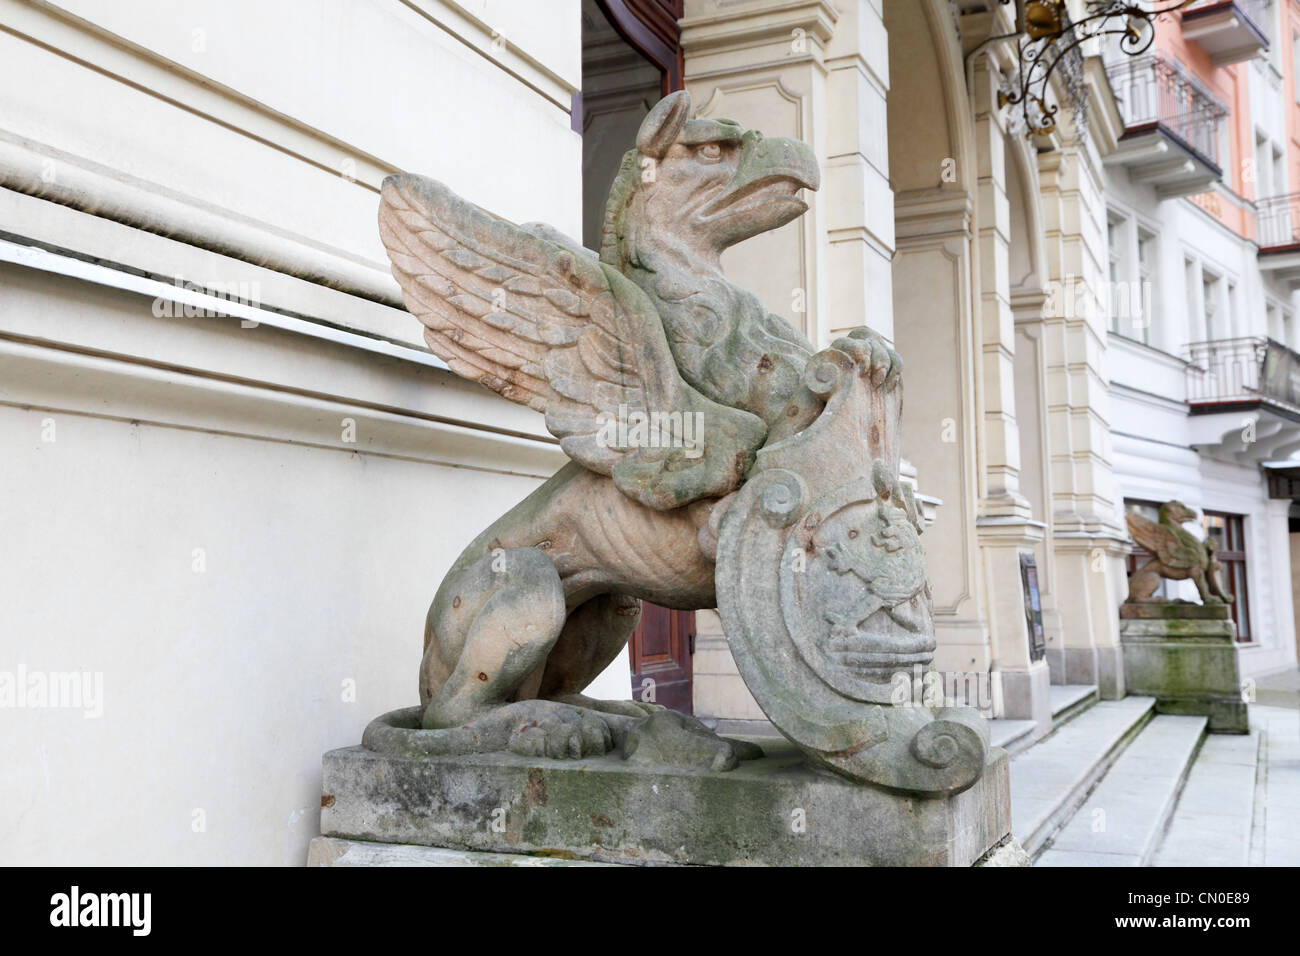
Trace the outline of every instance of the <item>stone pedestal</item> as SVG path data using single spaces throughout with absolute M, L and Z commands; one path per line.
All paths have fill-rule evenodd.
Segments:
M 1130 694 L 1156 696 L 1158 712 L 1209 717 L 1208 731 L 1223 733 L 1246 733 L 1249 729 L 1247 706 L 1242 697 L 1234 626 L 1227 605 L 1204 605 L 1180 602 L 1124 603 L 1120 610 L 1125 679 Z
M 444 757 L 375 752 L 360 746 L 325 754 L 320 838 L 313 847 L 310 861 L 319 864 L 427 862 L 432 865 L 518 865 L 553 860 L 638 864 L 735 865 L 892 865 L 971 866 L 1010 842 L 1010 798 L 1008 758 L 1002 749 L 991 748 L 984 773 L 972 787 L 956 795 L 933 797 L 903 794 L 845 779 L 814 766 L 785 739 L 765 738 L 759 742 L 764 754 L 728 772 L 653 766 L 626 760 L 617 752 L 577 761 L 528 758 L 506 753 Z

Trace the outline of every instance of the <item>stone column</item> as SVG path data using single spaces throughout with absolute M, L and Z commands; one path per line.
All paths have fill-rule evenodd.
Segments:
M 1057 572 L 1056 593 L 1066 627 L 1061 648 L 1048 653 L 1053 683 L 1098 684 L 1103 698 L 1123 697 L 1124 687 L 1117 610 L 1123 587 L 1127 536 L 1120 528 L 1111 465 L 1107 380 L 1104 365 L 1107 332 L 1099 293 L 1106 278 L 1105 209 L 1101 194 L 1099 158 L 1091 145 L 1070 139 L 1058 149 L 1040 154 L 1039 173 L 1044 210 L 1047 262 L 1053 292 L 1044 316 L 1042 337 L 1047 383 L 1053 538 Z
M 1046 385 L 1047 380 L 1043 341 L 1045 293 L 1032 291 L 1013 293 L 1012 303 L 1017 332 L 1016 367 L 1016 402 L 1021 446 L 1022 490 L 1029 502 L 1034 515 L 1044 523 L 1045 537 L 1033 547 L 1037 564 L 1045 643 L 1049 655 L 1063 648 L 1064 623 L 1055 594 L 1057 577 L 1051 502 L 1051 480 Z
M 1046 525 L 1033 517 L 1029 502 L 1020 491 L 1020 437 L 1017 423 L 1015 320 L 1011 302 L 1011 201 L 1008 190 L 1005 117 L 997 102 L 1000 78 L 992 53 L 979 57 L 970 67 L 974 138 L 978 162 L 976 188 L 978 291 L 977 311 L 981 362 L 979 374 L 981 496 L 976 524 L 987 596 L 987 609 L 993 672 L 999 691 L 998 716 L 1036 720 L 1043 734 L 1050 728 L 1049 675 L 1045 661 L 1031 659 L 1020 554 L 1034 552 L 1043 541 Z
M 686 84 L 699 117 L 729 118 L 767 135 L 792 137 L 807 142 L 817 156 L 824 172 L 822 189 L 808 196 L 811 209 L 794 222 L 729 249 L 721 260 L 730 280 L 758 295 L 768 310 L 791 320 L 818 347 L 830 343 L 829 224 L 835 202 L 844 202 L 838 185 L 843 178 L 828 167 L 829 128 L 828 49 L 841 19 L 836 7 L 821 0 L 792 0 L 776 3 L 760 0 L 687 0 L 681 24 Z M 862 324 L 859 311 L 846 324 Z M 835 141 L 840 144 L 845 137 L 837 131 Z
M 828 127 L 825 190 L 828 207 L 829 271 L 829 309 L 823 324 L 831 339 L 858 325 L 867 325 L 894 341 L 891 264 L 894 252 L 894 195 L 889 182 L 886 100 L 888 85 L 888 46 L 878 0 L 839 4 L 840 17 L 826 50 Z
M 1029 503 L 1019 491 L 1019 442 L 1015 406 L 1015 335 L 1010 290 L 1010 205 L 1006 188 L 1005 124 L 996 101 L 1000 79 L 990 56 L 980 57 L 973 67 L 973 100 L 975 141 L 978 163 L 976 190 L 977 254 L 979 269 L 978 326 L 980 330 L 982 431 L 982 475 L 981 516 L 1026 519 L 1030 517 Z
M 976 530 L 979 490 L 977 470 L 976 358 L 972 314 L 972 212 L 969 195 L 962 188 L 922 190 L 899 195 L 896 201 L 896 253 L 893 269 L 896 312 L 909 320 L 896 329 L 896 347 L 910 363 L 905 370 L 905 397 L 902 420 L 903 454 L 915 464 L 923 491 L 941 501 L 924 539 L 933 594 L 937 640 L 935 667 L 944 672 L 987 673 L 991 664 L 987 619 L 983 605 L 985 591 Z
M 789 225 L 741 244 L 725 253 L 722 263 L 732 281 L 757 293 L 768 309 L 793 321 L 819 349 L 847 329 L 866 324 L 892 340 L 894 334 L 890 264 L 894 250 L 894 204 L 889 184 L 885 99 L 888 82 L 888 48 L 878 0 L 833 4 L 824 0 L 686 0 L 682 31 L 686 85 L 701 116 L 730 118 L 770 135 L 791 136 L 809 143 L 823 166 L 822 188 L 810 198 L 810 211 Z M 738 674 L 715 613 L 698 613 L 694 697 L 700 716 L 745 720 L 763 716 Z

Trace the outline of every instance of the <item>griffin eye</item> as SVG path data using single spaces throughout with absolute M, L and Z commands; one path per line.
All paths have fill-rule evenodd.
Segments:
M 700 147 L 697 151 L 699 158 L 706 162 L 712 163 L 720 160 L 722 153 L 722 149 L 719 143 L 707 143 Z

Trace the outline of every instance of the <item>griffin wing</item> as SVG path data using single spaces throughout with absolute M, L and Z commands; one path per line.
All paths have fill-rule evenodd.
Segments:
M 1139 514 L 1130 513 L 1125 517 L 1130 534 L 1136 542 L 1149 552 L 1157 556 L 1165 566 L 1177 568 L 1190 568 L 1202 563 L 1198 554 L 1189 554 L 1177 535 L 1170 529 Z
M 700 498 L 723 496 L 738 487 L 767 431 L 757 416 L 715 403 L 690 387 L 680 376 L 654 306 L 642 290 L 615 269 L 557 239 L 558 234 L 539 225 L 522 228 L 486 213 L 434 180 L 409 174 L 388 177 L 382 186 L 379 229 L 407 307 L 425 326 L 425 342 L 456 373 L 545 414 L 546 426 L 570 458 L 594 472 L 611 476 L 624 493 L 657 510 L 675 508 Z M 660 428 L 647 427 L 633 446 L 613 423 L 652 419 L 652 412 L 666 416 L 660 423 L 683 422 L 686 415 L 703 415 L 690 447 L 677 446 Z

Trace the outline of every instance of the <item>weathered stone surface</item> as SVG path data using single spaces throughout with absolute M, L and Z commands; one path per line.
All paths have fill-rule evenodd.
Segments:
M 1217 556 L 1217 544 L 1213 539 L 1201 540 L 1181 526 L 1196 519 L 1196 513 L 1180 502 L 1173 499 L 1160 507 L 1158 524 L 1136 513 L 1127 514 L 1126 520 L 1130 535 L 1153 556 L 1129 576 L 1129 603 L 1162 602 L 1152 597 L 1162 578 L 1193 581 L 1204 605 L 1231 603 L 1232 597 L 1225 593 L 1218 576 L 1221 566 Z
M 975 865 L 981 867 L 1027 867 L 1032 866 L 1032 861 L 1029 855 L 1013 836 L 1009 836 L 1001 843 L 992 849 Z
M 923 797 L 856 783 L 815 768 L 789 741 L 763 740 L 766 757 L 746 761 L 729 773 L 639 768 L 611 754 L 577 760 L 539 760 L 506 753 L 436 757 L 384 754 L 357 747 L 333 751 L 324 756 L 321 834 L 341 839 L 609 862 L 724 865 L 973 865 L 1010 833 L 1010 791 L 1006 753 L 993 748 L 978 782 L 961 794 Z
M 1230 607 L 1226 604 L 1214 604 L 1204 605 L 1181 601 L 1169 602 L 1131 603 L 1121 604 L 1120 615 L 1121 619 L 1190 620 L 1206 620 L 1225 621 L 1230 620 Z
M 388 177 L 382 188 L 378 228 L 408 308 L 425 326 L 425 340 L 452 370 L 540 413 L 572 462 L 472 541 L 443 580 L 427 616 L 420 684 L 422 736 L 397 728 L 372 728 L 370 743 L 436 755 L 495 752 L 579 760 L 620 748 L 632 759 L 726 768 L 740 759 L 733 749 L 668 717 L 632 726 L 652 709 L 639 703 L 590 700 L 581 691 L 620 653 L 636 625 L 640 599 L 679 609 L 719 608 L 742 675 L 771 722 L 816 761 L 850 779 L 923 794 L 957 793 L 978 781 L 989 750 L 986 722 L 973 708 L 928 708 L 913 675 L 931 666 L 936 640 L 919 516 L 908 485 L 900 481 L 902 362 L 883 337 L 867 327 L 855 328 L 822 350 L 723 275 L 719 257 L 731 245 L 789 223 L 808 208 L 796 194 L 821 182 L 816 156 L 806 144 L 745 130 L 732 120 L 691 117 L 690 93 L 678 90 L 650 109 L 610 189 L 599 258 L 544 223 L 518 226 L 495 217 L 431 179 L 409 174 Z
M 742 759 L 756 759 L 763 756 L 761 746 L 748 742 L 720 737 L 694 718 L 666 709 L 641 719 L 629 728 L 622 745 L 621 752 L 625 760 L 634 766 L 693 768 L 717 772 L 735 769 Z
M 1124 617 L 1120 627 L 1127 685 L 1130 693 L 1155 696 L 1160 713 L 1208 716 L 1210 732 L 1245 733 L 1249 730 L 1247 705 L 1243 700 L 1233 622 L 1202 613 L 1202 605 L 1172 604 L 1149 605 L 1163 610 L 1162 617 Z
M 601 867 L 615 865 L 589 861 L 505 853 L 478 852 L 405 844 L 387 844 L 317 836 L 310 844 L 307 865 L 317 867 L 373 867 L 377 866 L 412 867 Z

